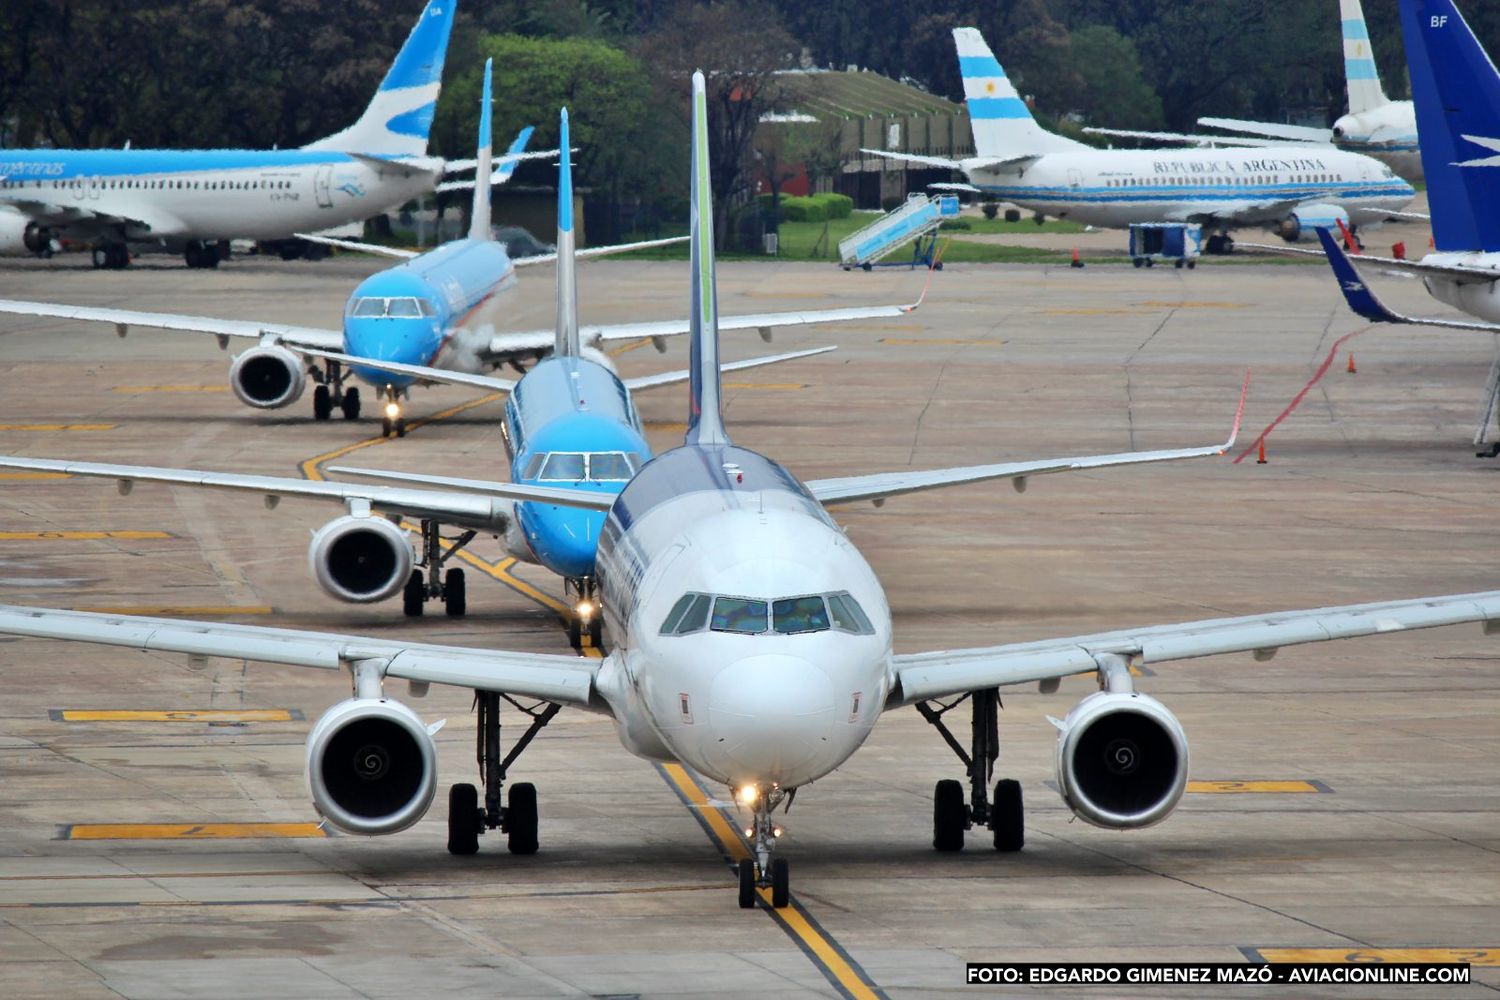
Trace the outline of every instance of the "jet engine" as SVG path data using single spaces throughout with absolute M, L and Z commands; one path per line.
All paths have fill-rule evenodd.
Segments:
M 0 256 L 20 256 L 28 254 L 40 254 L 51 247 L 51 234 L 46 230 L 27 218 L 14 212 L 0 212 Z
M 259 409 L 274 409 L 288 406 L 300 398 L 306 383 L 305 369 L 300 357 L 285 348 L 275 345 L 262 344 L 251 348 L 236 356 L 230 370 L 229 380 L 235 395 L 246 405 Z
M 1277 232 L 1286 242 L 1313 241 L 1317 239 L 1316 229 L 1320 227 L 1329 229 L 1337 235 L 1339 224 L 1349 227 L 1349 216 L 1342 207 L 1330 204 L 1311 204 L 1301 206 L 1278 223 Z
M 306 776 L 311 797 L 319 813 L 338 828 L 356 834 L 377 835 L 400 832 L 419 821 L 431 805 L 436 788 L 437 756 L 433 739 L 417 715 L 402 703 L 382 698 L 351 698 L 332 707 L 318 721 L 308 736 Z
M 309 546 L 309 564 L 315 579 L 326 592 L 343 601 L 354 603 L 370 603 L 380 601 L 399 593 L 410 577 L 414 560 L 412 544 L 403 530 L 383 517 L 345 515 L 326 524 L 314 534 Z
M 1185 789 L 1188 765 L 1188 748 L 1184 732 L 1174 715 L 1161 702 L 1140 693 L 1101 691 L 1084 698 L 1058 726 L 1057 767 L 1060 794 L 1075 814 L 1094 825 L 1115 829 L 1142 828 L 1164 819 L 1176 806 Z

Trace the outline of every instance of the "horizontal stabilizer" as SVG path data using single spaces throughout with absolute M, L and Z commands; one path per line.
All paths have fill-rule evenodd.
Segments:
M 1117 129 L 1097 127 L 1084 127 L 1084 133 L 1115 137 L 1141 139 L 1150 141 L 1179 143 L 1202 146 L 1249 146 L 1256 147 L 1283 146 L 1287 144 L 1286 140 L 1206 134 L 1189 134 L 1169 132 Z
M 1285 141 L 1326 144 L 1332 143 L 1332 134 L 1330 129 L 1216 117 L 1200 117 L 1196 123 L 1202 126 L 1265 136 Z
M 350 467 L 329 467 L 327 471 L 339 474 L 386 481 L 402 482 L 482 494 L 522 502 L 538 502 L 598 511 L 608 511 L 613 505 L 615 494 L 605 492 L 437 476 Z
M 884 151 L 865 148 L 861 148 L 861 152 L 866 154 L 884 158 L 914 163 L 925 166 L 958 170 L 963 170 L 963 164 L 959 161 L 946 158 Z
M 1397 313 L 1385 306 L 1362 280 L 1348 255 L 1328 229 L 1319 226 L 1317 232 L 1328 260 L 1348 305 L 1357 315 L 1375 322 L 1413 324 L 1494 333 L 1500 333 L 1500 326 L 1475 322 L 1414 317 Z M 1380 265 L 1417 263 L 1381 258 L 1374 258 Z
M 970 184 L 962 183 L 935 182 L 927 185 L 927 188 L 932 190 L 979 194 L 983 193 L 982 189 Z
M 686 242 L 690 238 L 686 236 L 677 236 L 637 242 L 588 248 L 575 251 L 574 256 L 580 259 L 600 257 Z M 558 254 L 552 253 L 512 259 L 512 263 L 518 267 L 522 267 L 548 263 L 556 260 Z
M 361 252 L 398 259 L 407 260 L 420 256 L 420 252 L 393 247 L 311 234 L 297 233 L 294 238 L 355 252 Z

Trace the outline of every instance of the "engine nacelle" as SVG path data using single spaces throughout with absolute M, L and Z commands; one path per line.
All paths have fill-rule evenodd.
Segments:
M 371 603 L 389 598 L 401 591 L 412 573 L 414 550 L 406 532 L 383 517 L 347 515 L 330 522 L 316 532 L 310 542 L 308 555 L 310 568 L 319 585 L 332 596 L 350 603 Z
M 0 256 L 20 256 L 28 254 L 40 254 L 51 246 L 51 233 L 24 216 L 12 211 L 0 211 Z
M 235 357 L 230 370 L 229 379 L 232 390 L 242 403 L 258 409 L 273 409 L 287 406 L 297 401 L 303 393 L 306 382 L 306 373 L 301 359 L 294 353 L 280 346 L 262 344 L 251 348 Z
M 330 708 L 308 733 L 306 775 L 312 801 L 320 814 L 336 827 L 353 834 L 374 835 L 396 833 L 418 822 L 429 809 L 436 790 L 437 756 L 434 740 L 417 715 L 405 705 L 388 699 L 352 698 Z
M 1299 207 L 1296 211 L 1279 222 L 1277 229 L 1278 234 L 1287 242 L 1317 241 L 1316 228 L 1327 228 L 1337 235 L 1340 224 L 1349 227 L 1349 215 L 1341 206 L 1329 204 L 1312 204 Z
M 1175 808 L 1185 789 L 1188 769 L 1188 746 L 1184 732 L 1174 715 L 1156 699 L 1139 693 L 1099 691 L 1083 699 L 1061 723 L 1057 749 L 1057 769 L 1060 794 L 1075 814 L 1094 825 L 1114 829 L 1142 828 L 1162 820 Z

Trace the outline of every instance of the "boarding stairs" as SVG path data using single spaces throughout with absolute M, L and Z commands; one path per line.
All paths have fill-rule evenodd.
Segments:
M 869 271 L 879 261 L 907 242 L 915 239 L 916 247 L 910 267 L 919 264 L 931 265 L 936 232 L 945 219 L 956 218 L 959 213 L 959 200 L 953 195 L 912 194 L 905 203 L 839 242 L 840 265 L 847 271 L 857 266 Z M 879 266 L 905 266 L 905 262 Z

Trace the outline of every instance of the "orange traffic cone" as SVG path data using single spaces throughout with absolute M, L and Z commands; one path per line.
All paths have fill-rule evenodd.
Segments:
M 1259 442 L 1258 447 L 1258 451 L 1257 464 L 1267 464 L 1265 441 L 1263 437 Z
M 1082 268 L 1084 264 L 1081 258 L 1078 248 L 1074 247 L 1072 251 L 1072 258 L 1070 266 L 1074 268 Z
M 1350 374 L 1355 374 L 1357 371 L 1354 355 L 1350 351 L 1346 368 L 1346 372 Z

